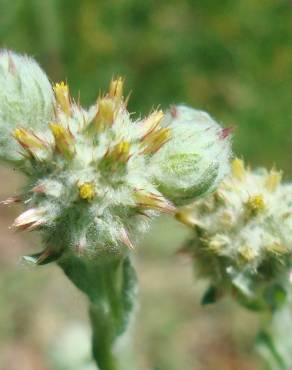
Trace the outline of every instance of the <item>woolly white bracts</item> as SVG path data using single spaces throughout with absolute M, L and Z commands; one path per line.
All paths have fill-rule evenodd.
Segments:
M 202 275 L 210 277 L 213 285 L 218 286 L 231 285 L 237 289 L 243 294 L 251 297 L 257 294 L 256 290 L 263 284 L 282 278 L 284 274 L 287 278 L 290 267 L 290 260 L 292 252 L 292 186 L 287 184 L 281 184 L 281 173 L 274 170 L 269 171 L 262 169 L 253 172 L 244 167 L 243 161 L 235 159 L 232 164 L 232 175 L 223 182 L 212 196 L 197 201 L 193 205 L 180 210 L 177 214 L 177 218 L 195 229 L 195 237 L 186 248 L 196 257 L 196 266 Z

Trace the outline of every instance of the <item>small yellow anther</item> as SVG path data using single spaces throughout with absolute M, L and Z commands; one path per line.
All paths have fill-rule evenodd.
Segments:
M 236 158 L 232 161 L 231 166 L 232 174 L 236 179 L 241 181 L 244 179 L 246 171 L 245 173 L 245 170 L 244 161 L 238 158 Z
M 61 83 L 56 83 L 54 87 L 54 90 L 57 102 L 61 108 L 65 113 L 68 116 L 70 116 L 71 112 L 71 105 L 70 100 L 69 89 L 68 85 L 63 82 L 59 82 Z
M 252 215 L 256 215 L 262 212 L 266 209 L 266 205 L 263 196 L 259 194 L 259 195 L 250 196 L 245 204 L 245 205 L 247 209 L 251 214 Z
M 93 199 L 95 194 L 94 188 L 93 184 L 89 182 L 82 183 L 84 184 L 79 185 L 79 194 L 80 198 L 84 199 L 89 201 Z
M 266 189 L 272 192 L 276 190 L 281 181 L 282 175 L 282 173 L 274 170 L 275 169 L 272 169 L 267 177 L 265 181 L 265 185 Z

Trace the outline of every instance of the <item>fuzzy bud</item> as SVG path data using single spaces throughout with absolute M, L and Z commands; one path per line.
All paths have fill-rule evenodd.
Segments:
M 155 135 L 151 134 L 148 140 L 152 142 L 152 148 L 159 147 L 160 143 L 167 143 L 152 157 L 152 170 L 161 191 L 170 199 L 179 204 L 185 204 L 196 198 L 214 191 L 229 171 L 229 159 L 231 154 L 229 130 L 219 126 L 207 113 L 184 106 L 173 106 L 162 122 L 163 129 Z M 171 139 L 170 136 L 167 130 L 171 130 Z
M 4 160 L 13 161 L 18 160 L 22 158 L 19 152 L 17 142 L 12 138 L 11 134 L 13 130 L 19 127 L 26 129 L 32 129 L 40 132 L 47 127 L 48 122 L 54 117 L 54 97 L 51 85 L 46 75 L 35 61 L 29 57 L 20 55 L 3 49 L 0 53 L 0 83 L 1 87 L 0 92 L 0 158 Z

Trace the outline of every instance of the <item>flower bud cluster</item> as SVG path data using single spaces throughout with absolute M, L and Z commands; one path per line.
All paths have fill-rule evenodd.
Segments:
M 199 273 L 210 278 L 213 286 L 222 291 L 231 290 L 245 303 L 264 298 L 272 286 L 280 286 L 284 280 L 288 281 L 289 270 L 291 266 L 292 244 L 292 186 L 288 184 L 281 184 L 281 173 L 274 170 L 269 171 L 262 169 L 253 172 L 244 166 L 243 160 L 234 159 L 232 163 L 232 175 L 223 182 L 214 194 L 180 210 L 176 215 L 177 219 L 194 228 L 195 236 L 185 248 L 195 257 L 196 265 Z
M 48 249 L 40 257 L 39 262 L 49 254 L 59 254 L 68 247 L 79 253 L 85 253 L 89 255 L 102 254 L 106 246 L 107 251 L 119 252 L 121 244 L 132 249 L 133 243 L 131 236 L 142 232 L 151 217 L 161 212 L 172 213 L 176 207 L 158 191 L 152 181 L 151 175 L 147 170 L 147 162 L 158 149 L 156 142 L 149 139 L 150 135 L 158 137 L 162 146 L 169 137 L 169 132 L 161 131 L 160 124 L 163 115 L 162 111 L 155 111 L 148 117 L 138 122 L 132 122 L 122 95 L 123 80 L 112 80 L 108 93 L 98 99 L 97 104 L 86 111 L 71 100 L 68 86 L 64 83 L 56 84 L 54 88 L 57 105 L 55 120 L 49 123 L 49 132 L 38 136 L 34 131 L 20 127 L 13 130 L 13 135 L 22 148 L 22 152 L 26 159 L 25 171 L 30 183 L 19 197 L 29 208 L 15 220 L 13 226 L 18 229 L 26 230 L 41 229 Z
M 17 118 L 12 115 L 14 105 L 7 107 L 5 89 L 0 98 L 0 111 L 9 123 L 13 136 L 7 144 L 18 141 L 19 168 L 28 176 L 28 184 L 19 196 L 6 199 L 5 204 L 22 201 L 28 209 L 14 220 L 13 228 L 20 230 L 40 230 L 46 247 L 44 251 L 32 258 L 38 263 L 45 263 L 59 257 L 64 251 L 69 250 L 82 255 L 91 256 L 123 253 L 124 247 L 133 248 L 136 237 L 145 230 L 151 218 L 163 212 L 174 214 L 176 206 L 187 199 L 192 199 L 213 189 L 226 171 L 230 152 L 230 141 L 226 132 L 206 114 L 184 107 L 177 107 L 165 116 L 161 110 L 153 111 L 148 117 L 134 121 L 127 109 L 127 102 L 122 91 L 124 82 L 120 77 L 111 81 L 108 92 L 99 98 L 91 108 L 85 110 L 71 98 L 68 85 L 62 82 L 55 84 L 53 98 L 50 85 L 45 86 L 47 79 L 40 74 L 39 68 L 30 60 L 8 53 L 6 60 L 15 67 L 6 66 L 6 78 L 4 86 L 9 90 L 11 83 L 9 75 L 17 72 L 17 76 L 24 74 L 23 79 L 31 77 L 26 74 L 27 67 L 33 76 L 15 96 L 18 105 L 22 107 Z M 30 70 L 33 65 L 36 72 Z

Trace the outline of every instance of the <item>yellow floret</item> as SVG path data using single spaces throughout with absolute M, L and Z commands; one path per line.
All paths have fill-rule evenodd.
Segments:
M 254 215 L 256 215 L 264 211 L 266 207 L 266 205 L 263 196 L 259 194 L 259 195 L 250 196 L 245 204 L 246 208 Z
M 89 182 L 82 183 L 84 184 L 79 185 L 79 194 L 80 198 L 84 199 L 85 200 L 92 200 L 95 194 L 94 188 L 93 184 Z

